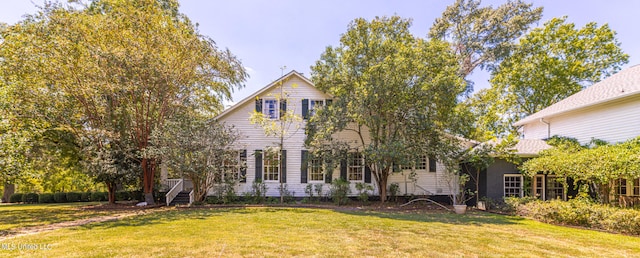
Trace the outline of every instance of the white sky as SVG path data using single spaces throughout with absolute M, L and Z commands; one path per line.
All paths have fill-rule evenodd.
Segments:
M 370 19 L 376 16 L 390 16 L 396 14 L 402 17 L 413 19 L 412 31 L 414 35 L 424 37 L 433 22 L 453 0 L 318 0 L 311 1 L 287 0 L 260 1 L 256 0 L 223 0 L 219 1 L 181 0 L 180 10 L 188 16 L 194 23 L 198 23 L 200 32 L 212 38 L 220 48 L 228 48 L 241 60 L 251 76 L 245 83 L 246 87 L 232 94 L 235 102 L 242 99 L 281 76 L 281 67 L 286 66 L 285 73 L 293 69 L 310 77 L 310 66 L 314 64 L 326 47 L 337 45 L 341 34 L 345 32 L 350 21 L 359 17 Z M 640 1 L 611 0 L 607 1 L 597 0 L 533 0 L 534 6 L 544 6 L 544 16 L 539 25 L 553 17 L 568 16 L 568 21 L 573 22 L 580 27 L 593 20 L 600 25 L 606 23 L 618 33 L 617 37 L 624 51 L 630 55 L 630 62 L 626 67 L 640 63 L 640 34 L 637 28 L 640 24 Z M 0 0 L 0 22 L 12 24 L 22 19 L 24 13 L 33 13 L 37 10 L 34 3 L 40 4 L 43 0 Z M 482 71 L 475 71 L 471 78 L 475 83 L 476 89 L 488 87 L 489 75 Z M 506 1 L 486 0 L 482 4 L 496 6 Z

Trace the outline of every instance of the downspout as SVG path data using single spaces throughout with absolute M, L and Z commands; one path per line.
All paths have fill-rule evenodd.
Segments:
M 547 129 L 548 133 L 547 134 L 547 138 L 550 138 L 550 123 L 545 121 L 544 122 L 544 118 L 540 118 L 539 121 L 547 125 Z

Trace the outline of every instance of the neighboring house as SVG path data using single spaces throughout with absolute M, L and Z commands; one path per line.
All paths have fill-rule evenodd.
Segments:
M 587 144 L 593 139 L 600 139 L 613 144 L 631 139 L 640 136 L 640 64 L 619 72 L 585 89 L 515 123 L 514 125 L 520 127 L 522 138 L 515 148 L 517 153 L 524 158 L 535 157 L 540 151 L 549 147 L 543 140 L 553 136 L 559 136 L 575 138 L 582 144 Z M 480 188 L 480 195 L 498 199 L 503 196 L 521 196 L 527 193 L 542 199 L 566 198 L 573 195 L 574 188 L 563 189 L 561 184 L 557 182 L 553 176 L 540 174 L 531 179 L 522 177 L 516 166 L 503 160 L 498 159 L 486 172 L 486 189 Z M 618 193 L 624 195 L 634 195 L 635 191 L 626 191 L 626 189 L 635 189 L 640 180 L 631 180 L 621 179 L 622 185 L 618 185 Z
M 375 188 L 376 185 L 363 157 L 357 152 L 350 152 L 344 160 L 326 161 L 312 158 L 304 143 L 306 136 L 304 128 L 308 117 L 314 114 L 314 110 L 330 103 L 332 97 L 316 89 L 312 82 L 296 71 L 292 71 L 229 108 L 215 118 L 219 122 L 234 126 L 242 134 L 238 144 L 238 161 L 246 163 L 246 168 L 236 172 L 242 179 L 236 188 L 236 192 L 241 195 L 251 191 L 252 183 L 258 179 L 262 180 L 268 188 L 266 196 L 279 196 L 279 183 L 281 179 L 286 184 L 288 190 L 297 197 L 305 197 L 305 187 L 309 184 L 323 184 L 324 195 L 329 191 L 331 182 L 339 178 L 346 178 L 351 182 L 352 195 L 356 195 L 355 184 L 359 182 L 371 184 Z M 418 161 L 414 168 L 402 167 L 403 171 L 390 175 L 388 184 L 398 183 L 400 195 L 447 195 L 449 191 L 444 178 L 445 169 L 442 164 L 424 155 L 418 155 Z M 260 112 L 272 119 L 278 120 L 282 110 L 293 110 L 295 114 L 304 118 L 289 127 L 281 154 L 269 155 L 265 152 L 269 147 L 278 147 L 279 138 L 266 136 L 263 128 L 250 122 L 250 116 L 255 111 Z M 354 133 L 342 132 L 337 134 L 342 140 L 355 142 L 358 138 Z M 277 103 L 281 88 L 288 94 L 286 103 Z M 285 165 L 280 174 L 278 164 L 280 159 Z M 323 162 L 330 162 L 331 168 L 327 169 Z M 416 169 L 412 179 L 411 169 Z M 380 190 L 374 189 L 374 195 L 378 194 Z

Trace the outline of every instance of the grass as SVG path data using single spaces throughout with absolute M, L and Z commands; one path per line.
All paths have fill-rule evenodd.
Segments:
M 83 207 L 100 204 L 97 202 L 90 203 L 84 202 L 79 203 L 47 204 L 20 204 L 0 205 L 0 237 L 3 231 L 8 231 L 13 229 L 47 225 L 60 222 L 70 221 L 115 213 L 112 211 L 100 211 L 81 209 Z
M 377 257 L 416 256 L 490 256 L 546 257 L 550 256 L 573 257 L 579 256 L 596 257 L 625 257 L 640 255 L 640 238 L 594 231 L 556 226 L 516 217 L 482 213 L 472 213 L 462 216 L 452 214 L 432 213 L 373 212 L 294 208 L 237 208 L 233 209 L 176 209 L 127 218 L 119 221 L 105 222 L 14 238 L 0 242 L 0 256 L 15 257 L 25 256 L 66 257 L 152 257 L 265 256 L 373 256 Z M 19 250 L 19 244 L 30 244 L 39 250 Z M 12 244 L 15 250 L 8 250 Z

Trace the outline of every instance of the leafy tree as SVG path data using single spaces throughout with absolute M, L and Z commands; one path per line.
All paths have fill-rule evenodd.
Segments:
M 558 175 L 563 178 L 572 178 L 576 182 L 582 182 L 588 184 L 593 192 L 597 194 L 598 199 L 602 202 L 608 203 L 611 192 L 615 181 L 621 178 L 632 179 L 640 177 L 640 143 L 640 138 L 635 138 L 622 143 L 611 145 L 596 145 L 591 148 L 587 148 L 571 141 L 556 141 L 557 145 L 551 149 L 543 151 L 539 157 L 524 162 L 522 168 L 530 177 L 540 172 Z
M 457 0 L 454 4 L 447 7 L 440 18 L 436 19 L 429 33 L 429 37 L 449 41 L 453 47 L 460 65 L 459 74 L 465 78 L 469 75 L 478 67 L 491 70 L 504 58 L 508 56 L 516 40 L 527 31 L 532 24 L 538 22 L 542 15 L 543 7 L 532 8 L 532 5 L 519 0 L 507 2 L 495 8 L 491 7 L 480 7 L 481 0 Z M 468 82 L 470 86 L 468 90 L 472 91 L 472 83 Z
M 451 126 L 449 116 L 455 113 L 457 98 L 465 91 L 464 83 L 457 74 L 459 70 L 455 56 L 448 44 L 437 40 L 427 41 L 413 36 L 409 31 L 411 21 L 393 17 L 378 17 L 370 21 L 360 18 L 351 22 L 346 33 L 342 35 L 339 47 L 328 47 L 312 68 L 312 79 L 317 88 L 335 97 L 332 105 L 317 112 L 307 124 L 307 145 L 317 153 L 330 154 L 343 157 L 348 148 L 363 153 L 366 166 L 371 172 L 377 184 L 382 201 L 386 200 L 387 178 L 393 171 L 393 164 L 408 164 L 420 153 L 435 155 L 440 153 L 439 149 L 458 145 L 451 143 L 456 139 L 445 134 Z M 351 134 L 356 136 L 357 142 L 340 141 L 336 134 Z
M 599 26 L 592 22 L 579 29 L 572 23 L 566 23 L 566 17 L 549 20 L 543 27 L 534 29 L 520 40 L 517 46 L 492 74 L 491 89 L 479 93 L 472 101 L 477 102 L 472 105 L 477 108 L 481 123 L 477 125 L 481 131 L 490 132 L 497 136 L 503 135 L 513 130 L 511 124 L 527 116 L 545 108 L 620 70 L 622 65 L 628 62 L 628 55 L 623 53 L 613 31 L 607 25 Z
M 278 168 L 278 176 L 280 196 L 280 202 L 284 204 L 285 192 L 285 185 L 283 174 L 284 164 L 282 155 L 286 155 L 284 151 L 285 149 L 285 141 L 297 132 L 301 127 L 301 123 L 303 119 L 301 115 L 295 113 L 295 106 L 290 106 L 294 103 L 300 102 L 291 98 L 291 93 L 297 88 L 297 84 L 292 84 L 290 89 L 285 88 L 286 79 L 278 82 L 277 92 L 269 96 L 275 98 L 280 105 L 281 109 L 278 119 L 272 119 L 261 112 L 254 110 L 250 118 L 250 122 L 259 126 L 263 129 L 266 136 L 275 138 L 277 148 L 273 148 L 265 150 L 264 155 L 275 155 L 279 157 Z
M 236 148 L 235 143 L 241 135 L 232 127 L 195 115 L 180 114 L 171 119 L 163 131 L 156 131 L 152 138 L 156 147 L 148 150 L 162 157 L 164 162 L 168 162 L 169 167 L 182 173 L 193 182 L 195 201 L 200 202 L 204 201 L 209 191 L 217 184 L 222 184 L 229 180 L 240 181 L 238 170 L 243 166 Z
M 132 142 L 139 154 L 150 146 L 149 138 L 153 131 L 160 129 L 179 107 L 185 107 L 207 114 L 214 114 L 222 109 L 222 99 L 230 99 L 231 90 L 242 82 L 247 75 L 240 63 L 228 50 L 220 50 L 210 38 L 200 34 L 188 18 L 178 12 L 178 2 L 170 0 L 161 1 L 151 0 L 135 1 L 113 0 L 99 0 L 76 9 L 74 5 L 48 4 L 38 13 L 5 30 L 0 51 L 2 69 L 6 72 L 3 79 L 17 88 L 22 87 L 34 92 L 44 92 L 43 96 L 55 96 L 54 100 L 42 96 L 43 103 L 50 99 L 56 104 L 51 107 L 69 105 L 76 108 L 74 113 L 56 112 L 46 119 L 63 122 L 81 137 L 86 130 L 111 132 L 103 135 L 123 135 L 130 139 L 111 139 Z M 154 203 L 152 194 L 156 168 L 159 161 L 151 157 L 139 156 L 145 196 L 147 203 Z

